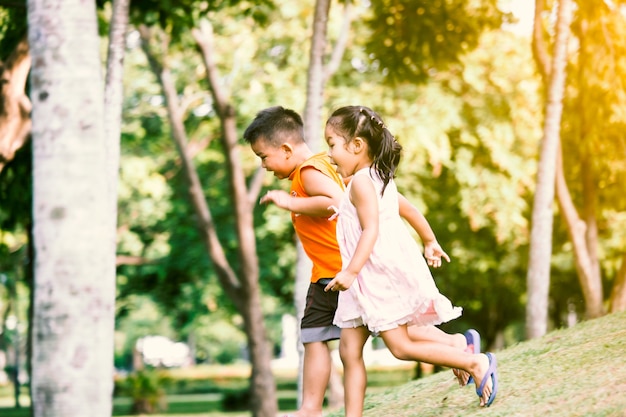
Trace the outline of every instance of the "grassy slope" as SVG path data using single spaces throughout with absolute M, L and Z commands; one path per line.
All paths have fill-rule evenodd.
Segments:
M 444 371 L 426 378 L 366 396 L 364 417 L 403 417 L 416 416 L 425 417 L 518 416 L 522 417 L 626 416 L 626 312 L 580 323 L 573 328 L 553 331 L 541 338 L 523 342 L 497 353 L 498 363 L 499 389 L 497 397 L 490 408 L 479 408 L 474 386 L 459 388 L 451 371 Z M 341 410 L 327 416 L 338 417 L 344 415 Z
M 451 417 L 496 416 L 519 417 L 626 417 L 626 313 L 621 313 L 582 323 L 570 329 L 553 331 L 542 338 L 524 342 L 497 353 L 499 381 L 499 393 L 491 408 L 480 408 L 474 386 L 459 388 L 451 371 L 446 371 L 396 387 L 385 389 L 379 393 L 366 396 L 364 417 Z M 232 417 L 244 417 L 250 413 L 202 413 L 191 416 L 187 414 L 170 414 L 165 417 L 225 416 Z M 28 410 L 0 409 L 0 417 L 26 417 Z M 327 413 L 326 417 L 339 417 L 343 415 L 342 410 L 334 413 Z

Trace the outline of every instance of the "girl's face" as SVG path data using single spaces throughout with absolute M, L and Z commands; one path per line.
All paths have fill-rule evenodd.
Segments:
M 337 133 L 333 127 L 327 124 L 325 130 L 325 138 L 328 145 L 328 155 L 333 163 L 337 165 L 337 172 L 345 178 L 353 175 L 356 162 L 356 156 L 351 148 L 351 142 L 346 144 L 346 141 L 342 136 Z

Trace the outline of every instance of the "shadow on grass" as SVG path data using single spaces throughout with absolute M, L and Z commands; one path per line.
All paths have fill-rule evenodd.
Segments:
M 190 394 L 186 395 L 175 395 L 167 396 L 167 410 L 154 415 L 186 415 L 201 414 L 205 415 L 209 413 L 216 416 L 235 416 L 242 415 L 243 410 L 224 411 L 224 399 L 222 394 Z M 127 416 L 132 415 L 132 399 L 123 397 L 121 398 L 115 398 L 113 408 L 112 416 Z M 295 409 L 297 399 L 294 392 L 285 393 L 281 392 L 278 399 L 279 410 L 291 410 Z M 23 407 L 19 408 L 11 407 L 0 407 L 0 417 L 30 417 L 30 407 Z

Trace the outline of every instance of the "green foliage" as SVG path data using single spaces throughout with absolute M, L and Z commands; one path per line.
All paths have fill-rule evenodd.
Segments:
M 406 81 L 413 83 L 423 83 L 439 71 L 447 69 L 451 64 L 460 64 L 460 57 L 477 46 L 483 31 L 500 27 L 506 17 L 497 7 L 497 0 L 439 0 L 435 1 L 421 0 L 374 0 L 372 4 L 371 15 L 365 20 L 371 31 L 367 41 L 367 51 L 372 54 L 372 59 L 392 84 Z
M 424 212 L 444 249 L 452 256 L 452 262 L 433 272 L 440 290 L 464 309 L 463 317 L 444 327 L 449 330 L 459 331 L 471 326 L 478 328 L 487 340 L 492 340 L 510 324 L 523 321 L 529 202 L 532 196 L 536 154 L 541 131 L 536 122 L 540 116 L 539 80 L 535 77 L 529 44 L 525 44 L 512 34 L 504 31 L 493 31 L 483 35 L 477 49 L 463 57 L 463 72 L 443 72 L 423 86 L 405 85 L 397 89 L 383 88 L 357 78 L 361 88 L 351 94 L 352 104 L 372 101 L 368 96 L 377 96 L 376 107 L 405 150 L 396 181 L 402 193 Z
M 126 60 L 123 148 L 120 193 L 120 225 L 126 225 L 120 238 L 119 250 L 126 255 L 144 257 L 148 262 L 138 265 L 124 265 L 119 268 L 119 288 L 120 319 L 132 308 L 132 293 L 149 294 L 169 317 L 180 338 L 194 337 L 198 361 L 234 361 L 245 342 L 238 324 L 222 327 L 232 316 L 234 309 L 218 284 L 204 245 L 198 234 L 192 207 L 188 200 L 187 184 L 180 171 L 180 165 L 169 135 L 169 126 L 160 89 L 153 77 L 142 75 L 147 71 L 145 58 L 130 37 L 130 47 Z M 251 25 L 252 21 L 242 20 L 237 11 L 221 10 L 221 18 L 214 22 L 219 70 L 228 73 L 232 83 L 242 85 L 234 99 L 244 116 L 239 118 L 240 128 L 244 129 L 262 101 L 272 104 L 266 90 L 259 89 L 260 83 L 248 83 L 249 79 L 283 80 L 274 88 L 282 91 L 279 95 L 303 102 L 303 94 L 293 94 L 293 79 L 276 75 L 288 72 L 300 77 L 305 51 L 287 53 L 293 44 L 306 42 L 306 34 L 296 29 L 297 23 L 285 19 L 285 25 L 294 26 L 282 33 Z M 184 122 L 197 168 L 220 240 L 232 265 L 238 269 L 237 242 L 233 221 L 231 199 L 220 136 L 220 124 L 212 108 L 204 73 L 195 69 L 203 66 L 188 34 L 184 34 L 170 50 L 171 67 L 182 102 L 187 103 Z M 280 339 L 280 316 L 286 310 L 293 311 L 293 266 L 295 259 L 292 229 L 287 213 L 276 213 L 273 208 L 257 207 L 254 214 L 258 232 L 261 285 L 266 295 L 264 300 L 272 340 L 278 346 Z M 241 155 L 246 171 L 252 176 L 259 162 L 247 145 L 242 145 Z M 264 68 L 269 75 L 261 75 L 256 64 L 251 65 L 257 52 L 259 59 L 268 63 Z M 257 46 L 257 36 L 274 44 L 272 51 Z M 238 71 L 231 71 L 232 59 L 244 63 Z M 297 13 L 297 7 L 281 8 L 281 13 Z M 266 212 L 277 219 L 265 222 Z M 299 35 L 297 43 L 290 38 L 290 33 Z M 235 58 L 231 56 L 233 44 L 237 45 Z M 167 191 L 161 189 L 166 183 Z
M 577 191 L 582 188 L 581 173 L 583 161 L 589 161 L 592 177 L 596 180 L 600 195 L 598 202 L 600 209 L 607 207 L 623 210 L 626 206 L 626 197 L 623 185 L 626 178 L 626 139 L 623 133 L 626 128 L 626 37 L 626 16 L 616 6 L 600 5 L 590 2 L 582 2 L 573 27 L 574 32 L 580 40 L 580 47 L 577 54 L 573 56 L 568 69 L 568 94 L 565 104 L 562 130 L 564 160 L 568 174 L 569 184 Z M 582 197 L 582 191 L 578 195 Z
M 25 231 L 31 222 L 32 171 L 31 150 L 31 145 L 28 141 L 16 154 L 13 160 L 8 163 L 0 173 L 0 230 Z
M 139 2 L 131 2 L 130 20 L 135 24 L 158 25 L 169 30 L 173 39 L 177 41 L 184 37 L 189 29 L 197 24 L 199 19 L 212 16 L 216 13 L 229 13 L 241 19 L 249 18 L 258 24 L 265 25 L 269 20 L 269 16 L 274 8 L 273 2 L 269 0 L 252 1 L 240 0 L 211 0 L 207 1 L 185 0 L 143 0 Z
M 397 181 L 402 192 L 425 213 L 445 250 L 452 256 L 453 262 L 434 272 L 441 290 L 465 310 L 463 318 L 449 325 L 454 330 L 475 326 L 491 341 L 502 331 L 512 332 L 523 320 L 529 206 L 533 190 L 536 155 L 541 134 L 541 102 L 528 41 L 496 29 L 508 17 L 497 10 L 493 0 L 465 1 L 377 0 L 358 9 L 352 36 L 338 72 L 327 84 L 322 115 L 342 104 L 365 104 L 377 109 L 405 149 Z M 240 320 L 218 283 L 195 222 L 160 89 L 138 45 L 136 32 L 130 31 L 125 62 L 121 174 L 119 190 L 118 253 L 139 261 L 118 267 L 118 299 L 117 366 L 128 367 L 133 343 L 141 336 L 158 333 L 179 340 L 195 340 L 197 360 L 205 362 L 234 362 L 245 342 Z M 300 111 L 304 108 L 312 5 L 284 0 L 256 2 L 248 1 L 153 1 L 132 3 L 132 21 L 160 25 L 174 41 L 168 52 L 192 152 L 222 244 L 232 265 L 238 266 L 237 244 L 220 131 L 202 61 L 188 30 L 205 18 L 211 22 L 215 34 L 216 59 L 223 87 L 231 93 L 240 133 L 261 108 L 278 104 Z M 588 58 L 570 66 L 571 100 L 565 103 L 564 144 L 568 179 L 577 179 L 581 168 L 575 163 L 583 154 L 594 155 L 592 166 L 602 188 L 600 196 L 603 267 L 610 278 L 618 266 L 616 258 L 624 246 L 624 175 L 624 51 L 623 16 L 605 12 L 608 3 L 590 3 L 588 8 L 581 3 L 580 13 L 589 13 L 589 32 L 580 48 Z M 280 315 L 292 311 L 295 254 L 293 229 L 288 214 L 272 206 L 256 206 L 254 212 L 263 304 L 271 340 L 277 346 L 280 340 Z M 30 149 L 0 173 L 0 223 L 3 255 L 16 254 L 6 242 L 9 236 L 24 242 L 30 217 Z M 566 232 L 557 224 L 553 265 L 554 324 L 558 325 L 570 302 L 580 298 Z M 251 178 L 260 162 L 243 141 L 238 150 L 247 178 Z M 15 12 L 0 7 L 0 30 L 17 36 Z M 336 40 L 341 16 L 333 9 L 329 17 L 329 47 Z M 266 175 L 262 190 L 289 186 Z M 26 257 L 25 247 L 18 258 L 1 257 L 14 267 Z M 595 104 L 578 112 L 579 99 Z M 581 187 L 572 187 L 576 199 L 580 201 Z M 389 80 L 398 88 L 384 87 Z
M 26 0 L 17 0 L 12 3 L 11 7 L 0 5 L 0 62 L 5 61 L 9 55 L 13 52 L 16 46 L 23 38 L 27 36 Z
M 137 295 L 133 294 L 117 300 L 117 313 L 115 337 L 115 366 L 119 369 L 132 369 L 133 365 L 133 356 L 137 340 L 143 337 L 153 335 L 161 335 L 166 337 L 175 338 L 175 332 L 171 324 L 171 320 L 160 311 L 158 306 L 147 295 Z
M 131 397 L 133 402 L 132 409 L 132 414 L 153 414 L 167 409 L 167 403 L 165 393 L 163 386 L 166 382 L 166 378 L 158 370 L 150 369 L 135 371 L 126 377 L 124 381 L 124 385 L 120 388 L 120 394 Z
M 596 218 L 600 243 L 600 255 L 603 279 L 607 287 L 605 294 L 610 292 L 610 286 L 619 267 L 626 242 L 623 219 L 626 208 L 626 196 L 624 185 L 626 181 L 626 138 L 623 133 L 626 129 L 626 28 L 626 17 L 623 11 L 624 1 L 609 3 L 593 2 L 579 2 L 572 28 L 573 33 L 579 41 L 579 47 L 570 59 L 567 76 L 567 95 L 565 99 L 561 129 L 564 168 L 568 186 L 581 217 L 586 218 L 592 209 Z M 571 253 L 571 245 L 563 244 L 564 253 Z
M 6 349 L 13 341 L 18 339 L 24 342 L 27 336 L 27 329 L 29 301 L 29 293 L 32 282 L 32 249 L 30 239 L 30 230 L 32 223 L 31 199 L 32 191 L 32 177 L 31 146 L 29 142 L 17 152 L 14 159 L 8 163 L 0 173 L 0 315 L 0 350 Z M 16 328 L 12 330 L 7 330 L 5 320 L 10 313 L 17 321 Z
M 224 394 L 222 405 L 222 409 L 226 411 L 239 411 L 248 410 L 250 406 L 251 394 L 249 388 L 244 390 L 227 390 Z

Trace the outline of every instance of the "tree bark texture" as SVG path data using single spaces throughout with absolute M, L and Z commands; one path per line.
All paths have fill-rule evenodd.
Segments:
M 110 177 L 107 170 L 100 49 L 95 3 L 72 0 L 29 0 L 28 4 L 29 40 L 32 57 L 31 77 L 33 158 L 33 207 L 35 263 L 32 367 L 31 393 L 34 417 L 109 417 L 112 411 L 114 314 L 115 310 L 115 231 L 108 191 Z
M 204 22 L 198 30 L 191 31 L 201 51 L 207 72 L 207 77 L 214 102 L 214 106 L 220 119 L 222 130 L 222 141 L 226 157 L 231 189 L 234 201 L 239 248 L 239 258 L 241 262 L 242 285 L 245 303 L 242 312 L 252 362 L 251 388 L 252 396 L 251 410 L 254 417 L 274 417 L 277 412 L 276 386 L 271 368 L 272 351 L 266 332 L 261 305 L 261 292 L 258 281 L 259 273 L 253 219 L 253 205 L 248 196 L 244 172 L 239 151 L 235 111 L 220 82 L 214 55 L 212 28 L 208 22 Z
M 231 184 L 239 245 L 239 256 L 242 271 L 239 278 L 230 266 L 218 238 L 208 202 L 205 198 L 201 183 L 194 163 L 187 150 L 188 141 L 183 122 L 183 113 L 178 102 L 176 89 L 163 52 L 162 57 L 161 61 L 151 52 L 149 44 L 151 37 L 147 27 L 140 27 L 143 46 L 152 68 L 161 83 L 165 96 L 173 137 L 181 157 L 184 173 L 188 181 L 190 197 L 198 220 L 198 227 L 216 271 L 220 283 L 242 316 L 249 347 L 252 368 L 251 381 L 251 410 L 254 417 L 275 417 L 277 411 L 276 390 L 273 375 L 271 371 L 271 351 L 264 324 L 258 280 L 259 275 L 253 224 L 252 205 L 246 188 L 245 179 L 238 152 L 234 110 L 227 100 L 227 96 L 220 86 L 216 67 L 214 63 L 211 28 L 208 24 L 202 28 L 196 28 L 191 31 L 204 59 L 215 107 L 221 122 L 223 142 Z M 163 51 L 167 51 L 167 39 L 161 46 Z
M 536 0 L 535 3 L 532 46 L 533 56 L 545 87 L 550 79 L 550 58 L 544 37 L 544 31 L 542 23 L 542 15 L 545 9 L 545 0 Z
M 325 76 L 324 69 L 324 59 L 327 42 L 327 34 L 328 18 L 330 7 L 330 0 L 317 0 L 315 4 L 315 8 L 313 24 L 313 34 L 311 39 L 310 54 L 310 58 L 307 77 L 307 88 L 306 101 L 304 113 L 305 135 L 306 140 L 310 148 L 315 152 L 320 151 L 322 143 L 321 126 L 321 113 L 323 102 L 323 96 Z
M 544 125 L 537 176 L 537 184 L 533 204 L 530 244 L 529 265 L 527 276 L 527 285 L 528 299 L 526 313 L 526 329 L 527 337 L 532 338 L 539 337 L 547 332 L 549 287 L 552 246 L 553 214 L 553 205 L 555 193 L 556 161 L 559 139 L 565 80 L 565 71 L 571 7 L 570 0 L 560 0 L 557 22 L 557 29 L 553 55 L 545 114 Z
M 610 300 L 610 312 L 613 313 L 624 311 L 626 311 L 626 253 L 623 254 L 621 261 L 621 266 L 618 272 L 614 282 Z
M 11 161 L 17 151 L 21 148 L 28 138 L 31 128 L 30 112 L 32 103 L 26 94 L 25 88 L 31 64 L 28 42 L 26 38 L 19 42 L 16 48 L 5 63 L 0 63 L 0 172 L 7 162 Z
M 575 264 L 577 273 L 585 301 L 586 311 L 587 318 L 595 318 L 604 315 L 603 300 L 603 293 L 602 284 L 599 271 L 594 268 L 594 264 L 590 255 L 591 251 L 591 245 L 597 245 L 597 234 L 594 239 L 588 239 L 589 233 L 587 224 L 579 216 L 568 189 L 564 175 L 561 147 L 559 146 L 557 150 L 557 164 L 556 187 L 557 198 L 561 215 L 566 220 L 568 234 L 573 246 Z M 586 193 L 585 198 L 592 198 L 592 196 Z
M 570 193 L 565 177 L 561 149 L 559 146 L 556 168 L 556 195 L 558 202 L 561 216 L 566 225 L 570 239 L 572 243 L 577 273 L 585 301 L 585 315 L 589 318 L 597 317 L 604 314 L 602 281 L 597 251 L 598 242 L 597 227 L 595 212 L 595 187 L 591 181 L 590 172 L 584 170 L 585 160 L 582 168 L 584 203 L 584 219 L 580 218 Z M 544 11 L 545 0 L 537 0 L 535 11 L 535 22 L 533 36 L 533 54 L 544 83 L 547 89 L 551 77 L 550 59 L 545 43 L 541 21 L 541 15 Z M 585 112 L 581 109 L 585 104 L 582 97 L 579 99 L 581 106 L 580 118 L 584 118 Z M 586 124 L 585 120 L 581 120 L 581 131 L 584 136 Z M 581 45 L 579 56 L 579 61 L 586 58 L 583 54 L 584 49 Z M 581 44 L 585 42 L 584 29 L 580 40 Z M 582 80 L 584 76 L 581 72 L 579 76 Z
M 589 155 L 583 151 L 581 163 L 581 170 L 583 197 L 583 215 L 581 219 L 570 194 L 565 177 L 562 147 L 559 147 L 557 159 L 557 171 L 556 190 L 561 216 L 565 221 L 573 250 L 577 274 L 585 302 L 585 317 L 590 318 L 598 317 L 604 314 L 602 281 L 598 256 L 598 234 L 596 217 L 597 191 L 590 165 Z M 585 30 L 586 24 L 582 16 L 579 56 L 579 70 L 578 74 L 580 85 L 583 85 L 585 74 L 583 61 L 587 59 L 583 45 L 586 41 Z M 580 95 L 577 100 L 580 113 L 580 142 L 584 143 L 587 133 L 587 123 L 586 119 L 584 90 L 581 90 Z
M 107 161 L 110 178 L 109 185 L 110 201 L 112 205 L 112 209 L 115 213 L 113 217 L 115 228 L 117 224 L 117 199 L 120 157 L 123 90 L 123 69 L 126 41 L 126 33 L 128 29 L 130 0 L 113 0 L 113 5 L 110 25 L 108 50 L 105 79 L 104 108 Z

